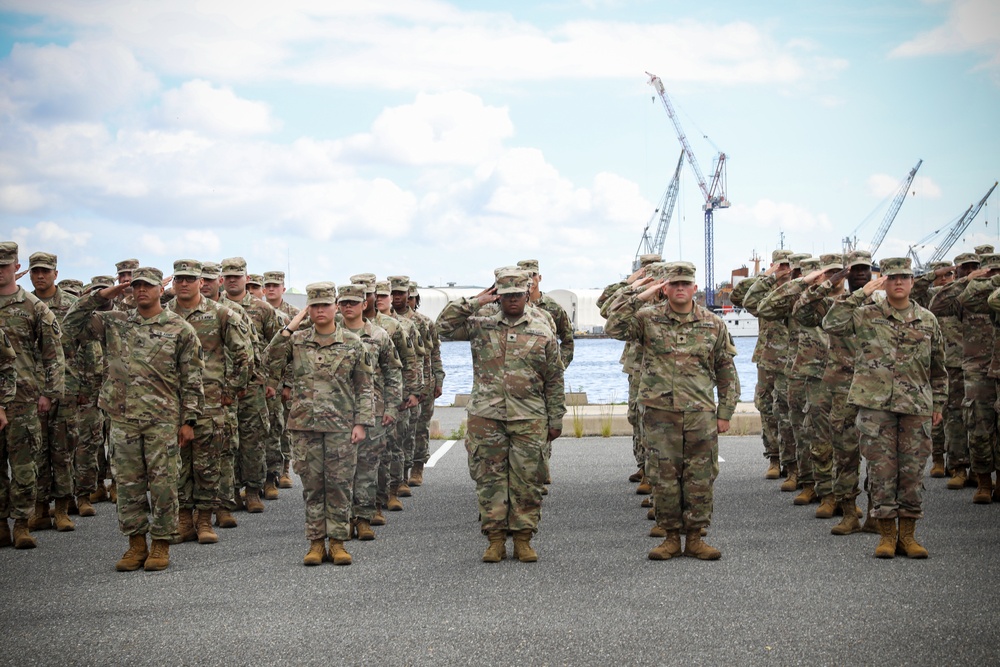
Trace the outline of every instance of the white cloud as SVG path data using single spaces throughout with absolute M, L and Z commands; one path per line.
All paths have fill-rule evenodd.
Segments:
M 818 214 L 796 204 L 788 202 L 778 202 L 768 199 L 762 199 L 751 205 L 735 204 L 724 213 L 729 228 L 736 229 L 743 225 L 793 232 L 810 231 L 827 231 L 834 228 L 826 214 Z
M 33 227 L 17 227 L 10 231 L 10 238 L 19 244 L 19 260 L 26 268 L 28 259 L 35 251 L 43 251 L 55 254 L 60 257 L 60 266 L 67 264 L 67 260 L 79 258 L 87 250 L 92 234 L 85 231 L 73 231 L 51 220 L 38 221 Z
M 895 57 L 908 57 L 971 52 L 979 54 L 987 59 L 980 66 L 992 70 L 995 77 L 1000 76 L 1000 4 L 993 0 L 951 0 L 947 18 L 944 24 L 933 29 L 919 34 L 894 48 L 889 55 Z
M 895 196 L 902 183 L 899 178 L 885 174 L 873 174 L 867 181 L 869 191 L 873 196 L 881 199 Z M 930 178 L 917 175 L 910 186 L 909 191 L 910 196 L 917 196 L 932 199 L 940 199 L 942 195 L 941 187 Z
M 14 185 L 0 185 L 0 210 L 9 213 L 27 213 L 41 208 L 45 201 L 36 184 L 16 184 Z
M 179 88 L 166 91 L 163 95 L 160 115 L 163 123 L 172 127 L 190 129 L 210 135 L 247 135 L 267 133 L 280 128 L 280 123 L 272 117 L 268 104 L 240 98 L 229 87 L 215 87 L 209 82 L 201 79 L 186 82 Z

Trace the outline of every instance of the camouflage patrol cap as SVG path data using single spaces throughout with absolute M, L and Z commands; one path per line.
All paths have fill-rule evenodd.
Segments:
M 98 276 L 94 276 L 91 280 L 89 288 L 91 290 L 115 286 L 115 279 L 113 276 L 103 275 Z
M 52 270 L 57 270 L 57 256 L 53 254 L 44 252 L 34 252 L 29 258 L 29 268 L 44 268 Z
M 318 305 L 331 305 L 336 303 L 336 285 L 332 282 L 319 282 L 310 284 L 306 286 L 307 300 L 307 306 Z
M 847 268 L 852 268 L 856 266 L 873 266 L 873 261 L 870 252 L 863 250 L 855 250 L 848 254 L 847 259 Z
M 173 273 L 174 277 L 183 276 L 198 278 L 202 277 L 203 269 L 201 262 L 190 259 L 182 259 L 174 261 L 173 268 Z
M 645 267 L 650 264 L 662 261 L 662 255 L 654 253 L 649 254 L 644 254 L 640 255 L 639 260 L 640 267 Z
M 507 266 L 498 267 L 494 269 L 494 278 L 498 277 L 501 273 L 510 272 L 515 272 L 523 270 L 516 265 L 509 265 Z
M 265 285 L 272 284 L 283 285 L 285 280 L 285 274 L 281 271 L 268 271 L 263 274 L 263 284 Z
M 388 277 L 391 287 L 391 291 L 396 292 L 396 291 L 409 292 L 409 282 L 410 284 L 409 276 L 401 275 L 397 276 L 390 276 Z
M 363 283 L 351 283 L 353 284 L 343 285 L 339 288 L 337 299 L 338 303 L 344 301 L 363 302 L 367 299 L 365 295 L 366 287 Z
M 219 264 L 214 262 L 204 262 L 202 265 L 202 270 L 201 277 L 208 280 L 214 280 L 219 278 L 221 274 L 221 268 Z
M 820 269 L 822 265 L 822 261 L 821 258 L 814 257 L 811 257 L 800 260 L 799 267 L 804 275 Z
M 84 288 L 84 285 L 82 281 L 75 279 L 63 279 L 58 282 L 57 286 L 66 291 L 74 295 L 79 296 L 82 292 Z
M 375 284 L 375 292 L 377 296 L 383 296 L 391 294 L 391 283 L 387 279 L 382 281 L 377 281 Z
M 794 253 L 790 250 L 786 249 L 777 249 L 772 252 L 772 263 L 785 263 L 789 261 L 789 257 Z
M 975 252 L 977 255 L 992 254 L 995 250 L 993 245 L 987 244 L 982 245 L 975 247 Z
M 913 275 L 911 258 L 907 257 L 894 257 L 881 260 L 880 265 L 880 271 L 883 276 L 906 275 L 912 276 Z
M 980 257 L 976 254 L 966 252 L 968 253 L 962 253 L 955 257 L 953 263 L 956 267 L 963 264 L 971 263 L 980 264 Z
M 245 276 L 247 264 L 244 258 L 240 257 L 233 257 L 222 260 L 221 265 L 221 277 L 234 276 Z
M 994 269 L 1000 269 L 1000 254 L 992 253 L 981 255 L 980 259 L 981 261 L 980 268 L 993 270 Z
M 372 273 L 362 273 L 353 275 L 350 279 L 352 284 L 360 284 L 364 285 L 366 289 L 366 293 L 373 293 L 375 290 L 375 284 L 377 277 Z
M 668 284 L 683 282 L 695 282 L 696 276 L 696 266 L 690 262 L 678 261 L 669 264 L 665 269 L 665 277 Z
M 523 270 L 519 270 L 501 272 L 496 278 L 496 291 L 497 295 L 526 293 L 528 290 L 528 282 L 530 279 Z
M 840 270 L 844 268 L 843 255 L 838 253 L 822 254 L 819 259 L 820 266 L 819 268 L 824 271 L 834 270 Z
M 527 271 L 531 273 L 535 274 L 539 273 L 539 264 L 538 260 L 534 259 L 529 259 L 525 260 L 521 260 L 517 262 L 517 266 L 523 270 Z
M 127 272 L 132 272 L 139 268 L 139 260 L 133 258 L 131 259 L 127 259 L 116 263 L 116 273 L 121 274 Z
M 17 263 L 18 257 L 18 247 L 17 243 L 10 241 L 6 242 L 0 242 L 0 265 L 7 265 Z
M 133 272 L 131 283 L 145 283 L 158 286 L 162 285 L 163 275 L 162 271 L 154 267 L 138 267 Z
M 419 292 L 418 291 L 418 287 L 416 282 L 410 281 L 408 289 L 408 295 L 411 297 L 418 296 Z
M 952 263 L 945 261 L 937 261 L 931 262 L 928 266 L 928 271 L 935 271 L 939 269 L 946 268 L 952 268 Z
M 675 263 L 673 262 L 656 261 L 648 264 L 644 267 L 646 276 L 658 281 L 659 280 L 665 280 L 668 269 Z
M 247 284 L 251 285 L 255 285 L 259 287 L 263 286 L 264 282 L 263 276 L 259 274 L 247 274 Z
M 802 260 L 810 258 L 812 254 L 806 253 L 795 253 L 788 256 L 788 260 L 790 264 L 792 269 L 801 269 L 801 264 Z

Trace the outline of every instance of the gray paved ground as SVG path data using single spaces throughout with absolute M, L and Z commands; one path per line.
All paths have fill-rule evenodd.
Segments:
M 947 492 L 942 480 L 927 480 L 927 519 L 918 524 L 918 535 L 931 552 L 929 561 L 875 560 L 873 535 L 829 536 L 830 521 L 813 519 L 812 508 L 795 508 L 774 482 L 764 482 L 759 438 L 723 438 L 714 523 L 707 541 L 723 551 L 723 560 L 709 563 L 682 558 L 652 563 L 644 555 L 657 541 L 645 535 L 651 525 L 625 477 L 631 472 L 630 444 L 623 438 L 556 441 L 552 464 L 554 483 L 545 504 L 536 564 L 479 562 L 486 541 L 477 532 L 475 500 L 460 442 L 427 475 L 427 482 L 371 543 L 349 543 L 354 566 L 303 568 L 302 500 L 298 489 L 287 491 L 261 515 L 239 514 L 240 528 L 222 532 L 218 545 L 186 544 L 172 548 L 173 565 L 163 573 L 116 573 L 112 567 L 126 546 L 107 504 L 99 505 L 99 517 L 79 520 L 76 533 L 41 532 L 36 551 L 0 550 L 0 664 L 498 664 L 652 664 L 899 665 L 996 664 L 1000 622 L 998 506 L 971 506 L 971 491 Z

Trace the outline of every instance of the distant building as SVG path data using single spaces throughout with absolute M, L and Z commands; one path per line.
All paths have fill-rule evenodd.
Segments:
M 603 333 L 605 321 L 599 311 L 596 302 L 602 293 L 602 289 L 556 289 L 544 292 L 558 303 L 568 314 L 575 330 L 587 333 Z

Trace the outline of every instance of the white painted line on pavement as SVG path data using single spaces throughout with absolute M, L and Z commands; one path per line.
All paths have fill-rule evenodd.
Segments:
M 721 463 L 725 462 L 725 459 L 720 456 L 718 459 L 719 462 Z
M 437 461 L 443 457 L 457 441 L 455 440 L 446 441 L 433 453 L 425 464 L 425 467 L 434 467 Z

